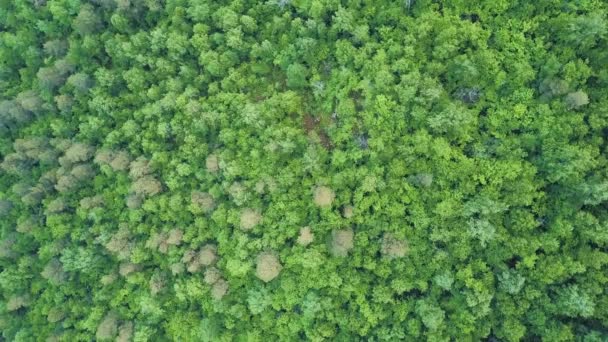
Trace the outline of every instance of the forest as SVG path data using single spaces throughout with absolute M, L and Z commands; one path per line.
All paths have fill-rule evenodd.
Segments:
M 0 0 L 0 341 L 44 341 L 377 341 L 608 342 L 608 4 L 605 0 L 403 0 Z

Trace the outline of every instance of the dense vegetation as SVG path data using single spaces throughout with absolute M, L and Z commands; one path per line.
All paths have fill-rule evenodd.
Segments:
M 294 0 L 253 1 L 141 0 L 0 0 L 0 339 L 10 341 L 166 341 L 291 341 L 295 340 L 378 341 L 607 341 L 608 335 L 608 46 L 607 3 L 603 0 L 384 1 Z

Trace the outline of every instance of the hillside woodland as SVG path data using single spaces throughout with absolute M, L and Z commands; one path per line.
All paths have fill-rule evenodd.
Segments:
M 608 3 L 603 0 L 384 1 L 296 0 L 0 0 L 0 341 L 573 341 L 608 341 Z

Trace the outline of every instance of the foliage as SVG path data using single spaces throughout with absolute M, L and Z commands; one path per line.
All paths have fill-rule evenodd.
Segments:
M 296 341 L 608 341 L 608 144 L 608 7 L 603 0 L 476 1 L 353 1 L 307 0 L 232 1 L 182 0 L 13 0 L 0 2 L 0 340 L 15 341 Z

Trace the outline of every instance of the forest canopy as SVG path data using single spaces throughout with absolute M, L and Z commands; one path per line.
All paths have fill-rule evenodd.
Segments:
M 0 340 L 13 341 L 574 341 L 608 341 L 608 2 L 601 0 L 388 1 L 294 0 L 0 0 Z

